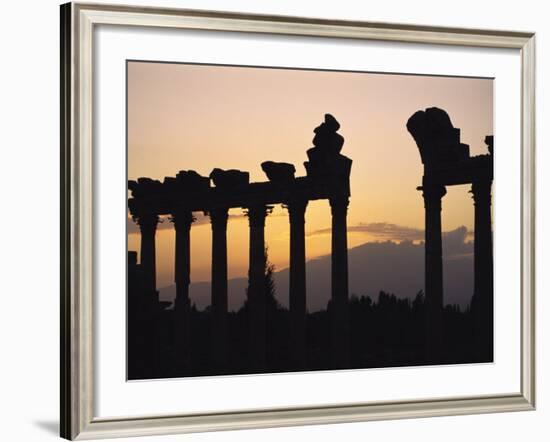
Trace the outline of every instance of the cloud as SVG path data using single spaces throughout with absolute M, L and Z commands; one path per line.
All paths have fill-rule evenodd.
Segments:
M 374 223 L 361 223 L 347 227 L 348 233 L 361 233 L 368 235 L 376 241 L 393 241 L 397 242 L 408 241 L 424 241 L 424 230 L 418 228 L 410 227 L 384 222 L 378 222 Z M 464 225 L 454 230 L 442 233 L 442 237 L 449 248 L 454 250 L 463 249 L 472 232 L 469 231 Z M 331 228 L 325 228 L 306 233 L 306 236 L 310 237 L 319 235 L 330 234 Z
M 470 232 L 465 226 L 461 226 L 456 229 L 448 232 L 443 232 L 443 240 L 442 244 L 443 248 L 443 255 L 448 259 L 453 259 L 466 256 L 473 255 L 473 241 L 470 240 L 473 232 Z
M 420 229 L 384 222 L 378 222 L 374 223 L 360 223 L 356 225 L 348 226 L 348 232 L 367 234 L 377 240 L 383 241 L 390 240 L 401 242 L 402 241 L 415 241 L 424 239 L 424 231 Z M 326 228 L 313 231 L 308 233 L 308 237 L 327 234 L 331 232 L 331 228 Z

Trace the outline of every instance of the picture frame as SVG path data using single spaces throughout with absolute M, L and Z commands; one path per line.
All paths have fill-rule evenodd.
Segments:
M 535 409 L 535 294 L 534 290 L 535 148 L 535 35 L 531 33 L 449 28 L 260 15 L 205 11 L 75 3 L 61 5 L 61 321 L 61 436 L 69 440 L 299 425 L 352 422 L 375 420 L 530 410 Z M 94 61 L 95 47 L 94 33 L 99 26 L 207 30 L 239 33 L 244 38 L 251 33 L 294 37 L 306 36 L 363 41 L 393 42 L 477 48 L 506 48 L 520 55 L 521 121 L 521 185 L 520 194 L 521 220 L 520 297 L 520 391 L 428 399 L 343 403 L 319 403 L 311 406 L 232 409 L 221 412 L 174 414 L 152 413 L 147 416 L 99 417 L 95 415 L 96 397 L 94 359 L 97 344 L 94 340 L 94 329 L 101 320 L 95 313 L 94 295 L 96 288 L 94 272 L 94 214 L 98 203 L 94 190 L 98 174 L 94 164 Z

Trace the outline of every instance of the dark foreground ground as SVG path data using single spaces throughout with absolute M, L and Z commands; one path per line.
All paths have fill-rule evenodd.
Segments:
M 420 292 L 414 300 L 403 299 L 381 292 L 375 303 L 370 297 L 351 297 L 349 305 L 350 337 L 350 364 L 349 369 L 423 365 L 492 362 L 492 349 L 480 347 L 480 343 L 488 341 L 481 333 L 491 333 L 476 327 L 472 310 L 461 311 L 457 306 L 447 306 L 443 313 L 442 345 L 436 356 L 426 351 L 426 334 L 424 296 Z M 190 308 L 185 332 L 189 338 L 184 345 L 180 339 L 181 327 L 176 310 L 159 307 L 155 314 L 151 314 L 151 310 L 141 311 L 130 304 L 128 322 L 128 379 L 143 379 L 256 373 L 260 371 L 252 368 L 249 351 L 249 313 L 246 304 L 238 311 L 228 313 L 227 333 L 227 358 L 224 368 L 216 368 L 211 357 L 211 315 L 209 309 L 202 311 Z M 266 334 L 267 368 L 261 371 L 269 373 L 297 371 L 290 358 L 289 311 L 283 308 L 271 296 L 267 311 L 267 327 Z M 301 370 L 331 370 L 330 331 L 329 315 L 326 310 L 307 314 L 306 367 Z

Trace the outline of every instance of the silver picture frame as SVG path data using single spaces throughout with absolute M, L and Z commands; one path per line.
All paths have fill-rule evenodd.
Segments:
M 530 410 L 535 409 L 535 268 L 534 251 L 535 227 L 535 33 L 419 26 L 219 12 L 79 3 L 61 5 L 61 341 L 61 437 L 72 440 L 300 425 L 336 423 L 405 418 Z M 320 404 L 314 407 L 242 410 L 207 414 L 134 416 L 112 419 L 94 417 L 94 350 L 93 333 L 94 321 L 93 300 L 93 178 L 92 119 L 94 28 L 102 24 L 130 26 L 214 30 L 369 40 L 437 44 L 474 47 L 507 48 L 517 50 L 521 57 L 521 168 L 521 270 L 521 355 L 520 391 L 506 394 L 424 400 L 338 404 Z

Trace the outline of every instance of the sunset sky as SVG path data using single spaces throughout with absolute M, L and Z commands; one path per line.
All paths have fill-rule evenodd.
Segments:
M 297 176 L 305 175 L 306 150 L 312 146 L 313 129 L 321 123 L 325 113 L 332 113 L 341 125 L 339 132 L 346 139 L 342 153 L 352 159 L 351 194 L 348 219 L 350 248 L 371 241 L 421 240 L 424 221 L 423 199 L 416 187 L 421 184 L 422 166 L 417 148 L 405 126 L 408 118 L 418 110 L 433 106 L 446 109 L 455 127 L 461 128 L 462 142 L 469 144 L 472 154 L 486 153 L 483 137 L 493 133 L 493 80 L 382 74 L 136 62 L 128 62 L 128 179 L 147 177 L 161 180 L 182 170 L 192 169 L 206 176 L 215 168 L 249 170 L 251 181 L 266 181 L 260 163 L 266 160 L 294 163 Z M 315 201 L 308 205 L 306 216 L 306 254 L 309 259 L 330 253 L 330 210 L 327 201 Z M 241 210 L 233 209 L 228 228 L 229 278 L 246 276 L 248 265 L 248 223 Z M 198 214 L 191 235 L 191 281 L 196 282 L 210 280 L 211 231 L 208 219 Z M 266 237 L 270 260 L 279 271 L 289 265 L 289 226 L 286 210 L 277 206 L 266 222 Z M 473 227 L 473 204 L 467 185 L 450 188 L 443 200 L 443 231 L 450 231 L 464 225 L 470 231 Z M 157 284 L 159 288 L 173 284 L 174 234 L 171 223 L 164 221 L 157 232 Z M 139 251 L 139 233 L 129 221 L 128 248 Z

